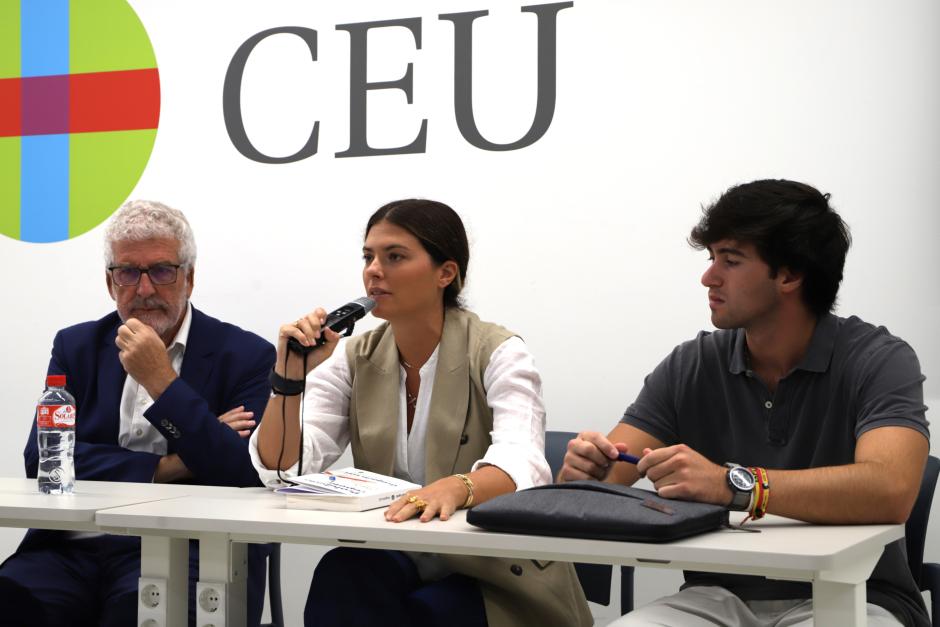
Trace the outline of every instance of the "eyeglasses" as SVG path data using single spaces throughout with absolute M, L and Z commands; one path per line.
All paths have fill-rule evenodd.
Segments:
M 152 284 L 157 285 L 166 285 L 176 283 L 178 271 L 182 264 L 158 264 L 148 268 L 140 268 L 129 266 L 113 266 L 108 268 L 114 282 L 119 286 L 134 286 L 138 285 L 143 274 L 147 274 Z

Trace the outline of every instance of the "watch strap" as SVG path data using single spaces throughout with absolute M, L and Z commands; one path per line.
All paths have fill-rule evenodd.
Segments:
M 751 500 L 753 496 L 753 491 L 743 491 L 732 489 L 733 493 L 732 500 L 728 507 L 731 511 L 746 511 L 750 509 Z

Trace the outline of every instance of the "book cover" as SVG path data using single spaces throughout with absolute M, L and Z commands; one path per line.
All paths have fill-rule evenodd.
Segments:
M 291 480 L 295 485 L 276 489 L 275 492 L 286 495 L 286 504 L 288 508 L 333 510 L 338 511 L 361 511 L 387 506 L 410 491 L 420 489 L 419 485 L 388 476 L 351 467 L 299 476 Z

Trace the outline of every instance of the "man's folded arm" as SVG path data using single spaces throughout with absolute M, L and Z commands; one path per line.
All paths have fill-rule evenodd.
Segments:
M 160 455 L 134 451 L 112 444 L 104 444 L 76 441 L 74 454 L 76 478 L 81 480 L 151 482 L 160 459 Z M 38 449 L 36 427 L 34 423 L 24 453 L 26 477 L 36 479 L 38 470 Z
M 222 422 L 203 397 L 181 378 L 176 378 L 143 415 L 166 437 L 171 451 L 177 453 L 199 483 L 230 486 L 260 486 L 261 482 L 252 464 L 248 450 L 248 440 Z M 268 374 L 275 360 L 273 347 L 266 342 L 251 354 L 243 354 L 239 357 L 246 364 L 242 380 L 232 386 L 221 412 L 243 405 L 246 411 L 254 412 L 255 420 L 260 420 L 270 393 Z

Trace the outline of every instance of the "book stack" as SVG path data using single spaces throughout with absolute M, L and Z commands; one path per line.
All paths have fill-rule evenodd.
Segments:
M 285 495 L 287 508 L 332 510 L 337 511 L 362 511 L 387 506 L 410 491 L 418 490 L 422 486 L 388 476 L 351 467 L 300 476 L 290 479 L 295 485 L 278 488 L 274 491 Z

